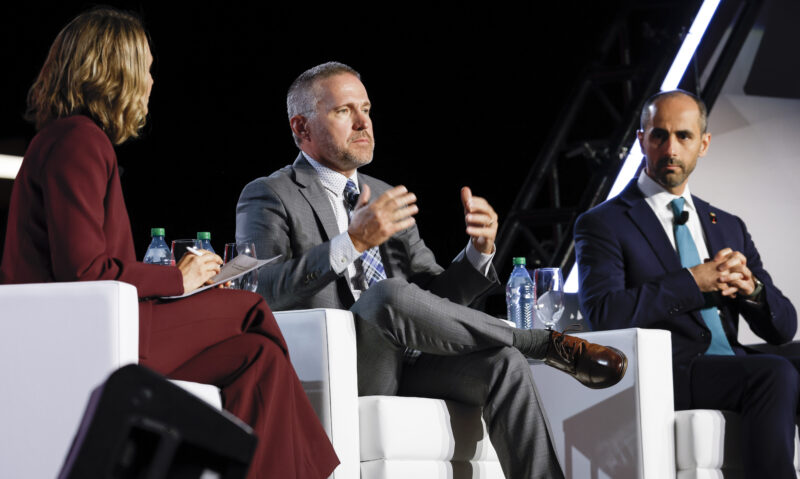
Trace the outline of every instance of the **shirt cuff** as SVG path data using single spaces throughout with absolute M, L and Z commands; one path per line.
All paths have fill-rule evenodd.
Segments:
M 492 260 L 496 251 L 496 247 L 493 247 L 493 250 L 491 254 L 485 254 L 475 249 L 470 239 L 468 242 L 465 252 L 468 260 L 473 266 L 473 267 L 486 277 L 488 275 Z
M 346 231 L 332 238 L 330 249 L 330 260 L 331 268 L 340 276 L 347 268 L 351 264 L 361 255 L 356 249 L 348 233 Z

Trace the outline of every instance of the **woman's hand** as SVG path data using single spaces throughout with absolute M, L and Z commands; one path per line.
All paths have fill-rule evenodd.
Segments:
M 206 284 L 208 280 L 218 273 L 223 262 L 219 256 L 207 250 L 198 250 L 204 254 L 200 256 L 190 253 L 185 254 L 176 265 L 181 271 L 183 278 L 184 295 Z

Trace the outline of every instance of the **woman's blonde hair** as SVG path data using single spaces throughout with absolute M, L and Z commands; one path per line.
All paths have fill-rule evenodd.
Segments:
M 139 130 L 144 126 L 147 110 L 148 37 L 141 22 L 135 15 L 102 6 L 80 14 L 62 29 L 51 47 L 42 69 L 29 91 L 26 118 L 35 123 L 37 131 L 54 119 L 80 113 L 88 115 L 98 123 L 114 144 L 120 144 L 129 138 L 138 136 Z

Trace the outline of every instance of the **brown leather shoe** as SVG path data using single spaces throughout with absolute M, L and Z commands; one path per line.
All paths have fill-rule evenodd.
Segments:
M 546 364 L 563 371 L 572 376 L 582 384 L 593 389 L 600 389 L 612 386 L 619 382 L 625 374 L 627 366 L 627 359 L 624 353 L 615 348 L 595 344 L 579 338 L 552 331 L 550 338 L 550 342 L 545 360 Z

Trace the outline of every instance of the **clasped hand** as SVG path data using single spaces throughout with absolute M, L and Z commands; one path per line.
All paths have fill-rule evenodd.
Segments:
M 183 280 L 184 294 L 188 293 L 195 290 L 208 283 L 210 279 L 218 273 L 223 262 L 219 256 L 207 250 L 198 250 L 204 254 L 200 256 L 191 253 L 187 253 L 178 261 L 177 266 L 183 275 Z
M 699 265 L 689 268 L 698 286 L 702 292 L 720 291 L 723 296 L 735 297 L 739 292 L 746 296 L 752 294 L 755 288 L 753 276 L 747 265 L 746 257 L 741 253 L 730 248 L 725 248 L 716 253 L 714 257 Z
M 415 225 L 414 215 L 420 210 L 416 204 L 417 197 L 401 185 L 388 190 L 371 203 L 369 201 L 371 194 L 368 185 L 363 185 L 361 194 L 357 203 L 348 229 L 348 233 L 357 251 L 361 252 L 383 243 L 396 233 Z M 491 254 L 494 250 L 494 242 L 497 231 L 497 214 L 484 198 L 473 196 L 470 188 L 464 187 L 461 191 L 461 200 L 463 206 L 467 233 L 471 238 L 474 247 L 482 253 Z

